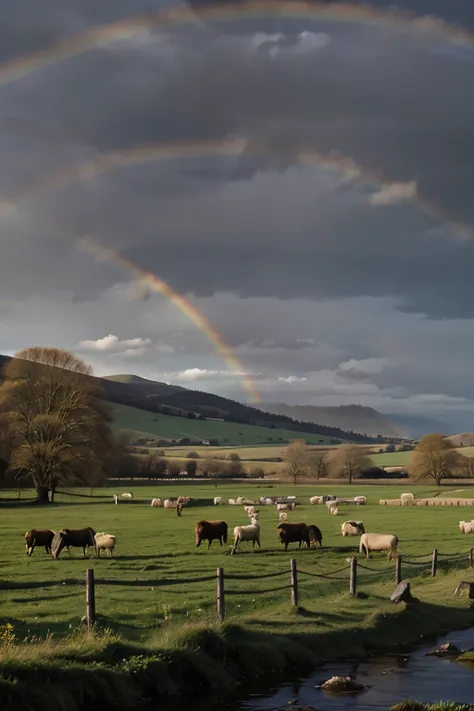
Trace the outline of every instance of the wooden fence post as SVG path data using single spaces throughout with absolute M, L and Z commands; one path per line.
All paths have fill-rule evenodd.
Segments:
M 290 565 L 291 587 L 291 602 L 293 606 L 298 607 L 298 593 L 297 574 L 296 559 L 290 559 Z
M 434 577 L 436 576 L 437 568 L 438 550 L 436 547 L 433 551 L 432 560 L 431 572 L 431 576 Z
M 356 595 L 357 587 L 357 560 L 354 556 L 351 560 L 350 569 L 350 595 Z
M 402 578 L 402 556 L 398 556 L 396 559 L 395 580 L 395 581 L 397 585 L 401 582 Z
M 470 567 L 474 567 L 474 548 L 470 549 L 470 555 L 469 553 L 470 563 Z
M 88 630 L 92 631 L 96 619 L 95 600 L 94 571 L 93 569 L 86 569 L 86 619 Z
M 218 566 L 217 571 L 217 613 L 218 619 L 221 623 L 225 617 L 225 604 L 224 581 L 224 569 Z

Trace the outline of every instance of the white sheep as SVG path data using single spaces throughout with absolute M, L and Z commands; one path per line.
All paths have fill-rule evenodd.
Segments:
M 98 557 L 100 557 L 100 551 L 102 550 L 109 551 L 110 556 L 112 556 L 116 541 L 116 537 L 114 535 L 103 533 L 105 532 L 100 532 L 95 534 L 94 538 Z
M 365 531 L 364 525 L 362 521 L 347 521 L 341 524 L 341 532 L 342 536 L 361 535 L 366 532 Z
M 287 511 L 294 510 L 296 505 L 295 503 L 277 503 L 276 506 L 278 511 Z
M 215 506 L 222 504 L 222 497 L 215 497 L 214 500 L 214 505 L 217 505 Z
M 310 498 L 310 501 L 311 505 L 322 504 L 323 502 L 323 497 L 321 496 L 314 496 Z
M 255 510 L 254 506 L 244 506 L 244 510 L 245 510 L 247 514 L 250 518 L 255 515 Z
M 252 548 L 255 549 L 255 542 L 260 549 L 260 524 L 257 518 L 253 517 L 250 525 L 242 526 L 236 526 L 234 529 L 234 542 L 231 554 L 233 554 L 237 551 L 239 544 L 243 541 L 252 541 Z
M 171 509 L 176 507 L 176 503 L 169 499 L 165 499 L 163 505 L 165 509 Z
M 273 505 L 273 500 L 271 498 L 267 497 L 265 500 L 265 505 Z
M 330 514 L 337 516 L 339 513 L 338 508 L 337 506 L 330 509 L 329 510 Z
M 162 502 L 160 498 L 154 498 L 151 502 L 151 506 L 154 507 L 160 507 L 162 506 Z
M 287 521 L 288 515 L 286 512 L 281 511 L 279 514 L 279 519 L 281 523 Z
M 232 505 L 236 505 L 236 501 L 234 499 L 230 498 L 229 500 L 229 504 Z
M 129 492 L 127 492 L 120 495 L 120 498 L 125 499 L 133 499 L 133 493 Z
M 389 560 L 396 557 L 398 542 L 398 537 L 394 535 L 390 534 L 365 533 L 361 536 L 360 543 L 359 552 L 365 552 L 368 559 L 369 557 L 369 551 L 389 551 Z
M 461 533 L 474 533 L 474 521 L 469 522 L 461 521 L 459 523 L 459 528 Z
M 354 502 L 358 505 L 366 505 L 367 501 L 366 497 L 364 496 L 358 496 L 354 497 Z

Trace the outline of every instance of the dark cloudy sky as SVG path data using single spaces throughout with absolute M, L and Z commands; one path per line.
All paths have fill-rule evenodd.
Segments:
M 163 296 L 146 291 L 133 274 L 77 250 L 77 240 L 86 233 L 165 280 L 199 307 L 235 352 L 244 370 L 253 376 L 264 400 L 326 405 L 358 403 L 389 412 L 434 416 L 453 429 L 474 429 L 474 278 L 474 159 L 474 45 L 458 46 L 430 35 L 347 22 L 272 19 L 210 24 L 198 13 L 203 3 L 195 0 L 196 22 L 167 31 L 150 29 L 23 76 L 0 87 L 0 203 L 63 168 L 106 153 L 148 143 L 245 137 L 250 147 L 239 157 L 210 156 L 151 162 L 55 190 L 30 194 L 13 212 L 0 214 L 2 253 L 0 263 L 0 352 L 10 353 L 29 345 L 54 345 L 74 349 L 93 365 L 96 373 L 131 372 L 247 400 L 248 394 L 204 334 Z M 0 60 L 7 63 L 97 25 L 178 4 L 168 0 L 117 0 L 111 3 L 82 0 L 17 0 L 0 7 Z M 474 6 L 471 0 L 405 1 L 399 5 L 474 30 Z M 299 156 L 309 150 L 351 158 L 362 172 L 380 175 L 379 184 L 300 162 Z M 373 7 L 390 6 L 378 0 Z

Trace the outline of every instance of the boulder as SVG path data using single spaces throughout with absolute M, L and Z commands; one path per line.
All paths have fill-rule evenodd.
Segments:
M 425 655 L 427 656 L 449 657 L 456 658 L 463 653 L 456 645 L 450 642 L 446 642 L 448 643 L 443 644 L 437 649 L 430 652 Z
M 335 676 L 322 683 L 319 688 L 324 691 L 329 691 L 333 693 L 355 693 L 367 690 L 367 687 L 352 679 L 348 676 L 345 677 Z

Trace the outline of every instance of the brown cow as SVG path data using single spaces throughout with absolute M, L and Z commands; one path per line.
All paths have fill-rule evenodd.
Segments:
M 298 542 L 300 549 L 303 542 L 307 544 L 308 548 L 310 548 L 310 540 L 308 526 L 304 523 L 281 523 L 277 528 L 279 532 L 280 543 L 285 545 L 285 551 L 287 550 L 289 543 Z
M 208 540 L 209 543 L 208 550 L 213 540 L 219 540 L 222 547 L 223 542 L 227 544 L 228 526 L 225 521 L 214 521 L 200 520 L 195 527 L 196 541 L 196 547 L 199 547 L 204 540 Z
M 35 546 L 44 546 L 47 553 L 51 553 L 51 547 L 52 541 L 55 535 L 55 532 L 51 530 L 42 530 L 30 529 L 25 535 L 27 556 L 32 556 Z

